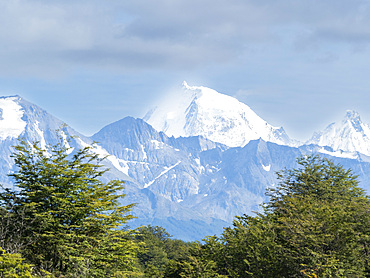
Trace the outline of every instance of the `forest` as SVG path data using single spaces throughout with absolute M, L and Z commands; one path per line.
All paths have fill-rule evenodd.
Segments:
M 267 203 L 262 204 L 262 212 L 251 215 L 236 216 L 233 225 L 224 229 L 223 234 L 206 236 L 201 242 L 185 242 L 171 237 L 164 228 L 155 226 L 143 226 L 136 229 L 130 229 L 131 210 L 135 204 L 122 206 L 120 202 L 124 196 L 124 182 L 117 180 L 102 182 L 106 170 L 102 165 L 103 159 L 87 147 L 71 153 L 61 138 L 59 143 L 42 148 L 36 143 L 30 144 L 20 140 L 13 155 L 17 171 L 10 174 L 14 182 L 13 188 L 2 187 L 0 197 L 0 277 L 204 277 L 370 277 L 370 201 L 351 169 L 346 169 L 328 159 L 315 155 L 297 158 L 297 169 L 283 169 L 277 173 L 278 184 L 266 192 L 269 198 Z

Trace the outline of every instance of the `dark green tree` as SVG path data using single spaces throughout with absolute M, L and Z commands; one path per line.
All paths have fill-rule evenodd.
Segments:
M 202 245 L 197 242 L 193 242 L 190 249 L 185 253 L 181 254 L 176 260 L 170 260 L 167 265 L 164 273 L 164 277 L 175 278 L 181 277 L 186 278 L 192 277 L 193 278 L 226 278 L 227 276 L 220 274 L 220 270 L 216 262 L 212 259 L 213 253 L 211 253 L 210 245 Z
M 177 259 L 186 254 L 191 245 L 192 244 L 176 239 L 172 239 L 170 234 L 162 227 L 149 225 L 140 227 L 136 230 L 135 241 L 142 246 L 141 250 L 138 253 L 138 258 L 146 277 L 162 277 L 163 272 L 166 265 L 169 261 Z
M 170 268 L 173 274 L 166 277 L 179 277 L 185 266 L 195 274 L 195 262 L 209 263 L 215 273 L 229 277 L 370 277 L 370 268 L 369 263 L 370 253 L 370 201 L 364 190 L 359 187 L 356 175 L 327 159 L 316 156 L 306 156 L 298 159 L 299 168 L 282 171 L 278 173 L 279 184 L 275 188 L 268 191 L 270 201 L 263 206 L 264 211 L 253 217 L 245 215 L 236 218 L 233 227 L 226 228 L 221 237 L 208 237 L 202 246 L 190 250 L 191 256 L 173 263 Z
M 275 230 L 278 236 L 279 250 L 284 256 L 286 270 L 297 276 L 301 273 L 305 276 L 330 277 L 364 277 L 369 274 L 370 211 L 370 201 L 364 190 L 360 188 L 356 175 L 330 160 L 316 156 L 299 158 L 298 163 L 301 167 L 296 169 L 281 171 L 278 175 L 280 182 L 278 188 L 269 190 L 270 201 L 266 207 L 266 214 L 273 215 Z
M 131 239 L 129 232 L 120 230 L 120 226 L 133 217 L 128 213 L 133 205 L 123 206 L 119 205 L 119 198 L 123 198 L 123 182 L 115 180 L 105 183 L 101 181 L 101 177 L 108 170 L 102 168 L 101 163 L 102 159 L 88 147 L 76 151 L 71 154 L 71 150 L 65 147 L 64 138 L 59 138 L 60 142 L 55 145 L 49 145 L 44 149 L 39 147 L 37 143 L 30 145 L 23 141 L 15 148 L 14 159 L 17 170 L 9 176 L 14 177 L 14 189 L 7 189 L 0 195 L 1 207 L 11 213 L 3 214 L 16 224 L 22 216 L 22 222 L 27 228 L 22 238 L 26 242 L 21 252 L 24 258 L 35 266 L 35 270 L 45 270 L 56 276 L 81 277 L 122 277 L 126 273 L 134 270 L 133 268 L 137 247 Z

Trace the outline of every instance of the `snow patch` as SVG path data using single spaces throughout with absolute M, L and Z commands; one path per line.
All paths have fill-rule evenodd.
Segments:
M 261 164 L 263 169 L 268 172 L 270 171 L 271 167 L 271 165 L 270 164 L 266 166 L 262 164 Z
M 63 139 L 64 145 L 67 149 L 66 153 L 69 155 L 70 154 L 73 152 L 74 148 L 72 148 L 69 144 L 68 139 L 67 141 L 67 136 L 64 131 L 60 131 L 60 135 L 61 135 Z
M 162 142 L 155 140 L 151 140 L 151 142 L 154 146 L 155 149 L 163 149 L 165 144 Z
M 214 166 L 212 166 L 210 167 L 216 171 L 216 172 L 220 171 L 221 168 L 218 168 Z M 208 164 L 207 165 L 208 167 Z
M 94 152 L 98 154 L 101 157 L 107 157 L 106 159 L 111 162 L 114 167 L 121 172 L 127 175 L 128 175 L 129 166 L 128 166 L 127 162 L 121 159 L 120 159 L 113 155 L 111 155 L 104 149 L 100 146 L 96 145 L 94 145 Z
M 342 158 L 354 159 L 358 159 L 358 154 L 354 152 L 344 152 L 340 150 L 336 151 L 329 151 L 325 149 L 321 149 L 320 148 L 319 153 L 327 154 L 331 156 Z
M 0 140 L 4 140 L 7 138 L 17 138 L 24 131 L 27 123 L 21 119 L 24 113 L 23 109 L 16 101 L 20 99 L 17 97 L 8 97 L 6 98 L 0 98 Z
M 44 136 L 44 134 L 42 130 L 40 130 L 39 125 L 39 121 L 36 121 L 34 125 L 35 130 L 38 135 L 39 135 L 40 139 L 39 141 L 42 149 L 45 150 L 46 150 L 46 142 Z
M 141 146 L 141 149 L 143 153 L 143 160 L 146 160 L 147 158 L 147 153 L 146 153 L 143 145 L 139 145 Z
M 79 142 L 82 147 L 92 147 L 92 151 L 97 154 L 100 158 L 102 158 L 106 157 L 107 160 L 110 161 L 115 168 L 128 176 L 129 167 L 127 161 L 120 159 L 115 156 L 110 154 L 104 149 L 102 147 L 95 144 L 94 145 L 90 145 L 85 142 L 79 138 L 77 138 Z
M 180 161 L 177 162 L 177 163 L 169 167 L 164 167 L 165 170 L 160 173 L 155 179 L 144 185 L 144 188 L 146 188 L 152 185 L 155 181 L 156 180 L 171 170 L 177 166 L 182 162 Z

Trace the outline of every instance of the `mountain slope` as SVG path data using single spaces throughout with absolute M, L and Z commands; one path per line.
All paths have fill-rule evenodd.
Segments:
M 319 153 L 323 156 L 333 159 L 345 166 L 353 168 L 354 172 L 360 174 L 363 181 L 369 181 L 370 175 L 365 174 L 370 170 L 370 163 L 365 161 L 367 157 L 353 156 L 349 159 L 345 157 L 336 157 L 337 153 L 330 148 L 311 145 L 297 148 L 270 143 L 260 139 L 251 141 L 243 147 L 228 148 L 220 144 L 214 143 L 201 137 L 168 137 L 162 132 L 158 132 L 143 120 L 127 117 L 105 127 L 91 138 L 99 142 L 100 146 L 124 163 L 131 181 L 126 183 L 126 192 L 125 204 L 134 202 L 138 204 L 132 211 L 138 218 L 130 224 L 136 226 L 151 224 L 164 226 L 170 233 L 179 238 L 190 240 L 200 240 L 203 236 L 221 232 L 223 226 L 230 225 L 235 215 L 249 214 L 260 209 L 259 205 L 266 200 L 265 190 L 278 183 L 275 172 L 284 168 L 291 168 L 296 166 L 296 158 L 303 154 L 312 154 Z
M 211 89 L 205 87 L 189 86 L 184 81 L 182 89 L 178 92 L 174 92 L 171 97 L 146 114 L 143 119 L 155 128 L 156 130 L 165 132 L 168 136 L 181 137 L 195 136 L 200 135 L 215 142 L 221 143 L 230 147 L 244 146 L 251 140 L 255 140 L 261 138 L 266 141 L 272 142 L 283 145 L 288 145 L 293 143 L 282 128 L 273 127 L 263 120 L 246 105 L 234 98 L 226 95 L 221 94 Z
M 124 191 L 126 197 L 120 201 L 124 204 L 136 203 L 132 213 L 139 218 L 128 224 L 132 227 L 143 225 L 161 225 L 176 237 L 186 240 L 199 240 L 208 235 L 221 233 L 223 228 L 231 224 L 235 215 L 250 214 L 259 210 L 261 202 L 266 201 L 265 190 L 277 183 L 275 171 L 296 166 L 296 158 L 301 155 L 318 153 L 339 162 L 359 175 L 364 189 L 370 192 L 370 157 L 357 153 L 346 153 L 334 150 L 330 147 L 323 147 L 312 144 L 296 148 L 269 142 L 261 139 L 252 140 L 242 147 L 230 147 L 212 141 L 202 136 L 182 137 L 168 137 L 164 132 L 159 132 L 143 120 L 128 117 L 106 126 L 91 138 L 85 137 L 37 106 L 30 103 L 17 96 L 0 98 L 0 182 L 4 185 L 12 185 L 7 175 L 13 168 L 13 162 L 10 156 L 19 137 L 29 142 L 38 141 L 40 145 L 53 144 L 58 143 L 58 134 L 67 139 L 63 143 L 71 147 L 71 152 L 85 146 L 91 146 L 93 151 L 107 157 L 105 166 L 111 169 L 103 178 L 126 180 L 126 187 Z M 197 95 L 200 91 L 188 89 Z M 200 103 L 198 98 L 194 98 L 194 103 Z M 356 119 L 352 119 L 351 124 L 356 123 Z M 93 139 L 99 143 L 93 144 Z
M 316 144 L 320 146 L 328 146 L 336 150 L 341 150 L 347 152 L 358 152 L 370 156 L 370 128 L 368 124 L 363 123 L 358 112 L 348 110 L 344 118 L 341 122 L 337 122 L 333 123 L 326 127 L 324 131 L 316 133 L 313 136 L 306 144 Z
M 27 142 L 39 142 L 40 146 L 44 147 L 48 144 L 56 144 L 58 141 L 56 132 L 59 128 L 59 134 L 65 138 L 70 137 L 73 135 L 80 135 L 61 121 L 52 116 L 42 109 L 37 106 L 30 103 L 18 96 L 11 96 L 7 97 L 0 97 L 0 150 L 1 154 L 0 159 L 1 170 L 0 177 L 1 183 L 6 186 L 10 186 L 11 182 L 6 174 L 13 170 L 13 160 L 10 155 L 14 152 L 13 146 L 17 145 L 19 138 L 21 138 Z M 71 150 L 79 145 L 76 141 L 65 142 L 66 146 L 71 147 Z
M 11 181 L 7 175 L 13 170 L 14 163 L 11 155 L 14 151 L 13 146 L 17 145 L 19 138 L 29 143 L 36 142 L 43 148 L 49 145 L 54 145 L 61 142 L 58 141 L 62 136 L 64 145 L 69 148 L 68 153 L 72 155 L 74 151 L 87 146 L 91 146 L 94 151 L 102 155 L 108 154 L 105 150 L 98 146 L 94 145 L 90 139 L 77 132 L 62 121 L 49 114 L 48 112 L 18 96 L 10 96 L 6 97 L 0 97 L 0 170 L 0 183 L 6 186 L 11 186 Z M 112 169 L 106 178 L 114 177 L 127 178 L 121 170 L 114 167 L 113 163 L 115 162 L 114 157 L 110 156 L 104 165 Z

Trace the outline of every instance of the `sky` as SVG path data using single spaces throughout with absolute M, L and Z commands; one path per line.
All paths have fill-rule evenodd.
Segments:
M 186 80 L 189 85 L 209 87 L 219 92 L 235 97 L 249 106 L 261 117 L 273 126 L 283 126 L 290 137 L 301 140 L 308 140 L 315 131 L 321 130 L 332 122 L 341 120 L 348 109 L 359 111 L 363 121 L 370 124 L 370 1 L 366 0 L 227 0 L 122 0 L 117 1 L 75 0 L 14 0 L 0 2 L 0 95 L 18 95 L 46 110 L 85 135 L 92 135 L 106 125 L 127 116 L 142 117 L 158 100 L 163 99 Z

